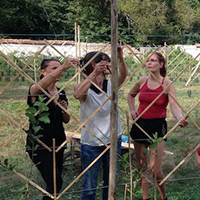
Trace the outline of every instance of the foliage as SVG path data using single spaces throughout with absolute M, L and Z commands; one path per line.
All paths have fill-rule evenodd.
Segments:
M 27 108 L 26 111 L 26 115 L 29 119 L 30 125 L 31 123 L 31 127 L 28 131 L 27 129 L 27 134 L 29 135 L 29 139 L 33 145 L 32 147 L 26 147 L 31 149 L 34 151 L 36 150 L 38 146 L 34 146 L 34 142 L 36 138 L 40 138 L 42 136 L 37 134 L 42 128 L 40 125 L 41 121 L 42 122 L 46 124 L 50 123 L 49 114 L 48 110 L 49 110 L 48 106 L 46 106 L 44 102 L 44 98 L 40 96 L 39 96 L 37 101 L 33 104 L 33 106 Z
M 196 31 L 196 24 L 199 19 L 199 6 L 193 6 L 196 5 L 200 5 L 200 1 L 195 1 L 192 3 L 188 0 L 172 0 L 174 1 L 164 0 L 166 1 L 160 0 L 153 1 L 149 0 L 119 0 L 119 7 L 122 13 L 125 14 L 130 24 L 133 29 L 135 34 L 144 35 L 144 36 L 137 39 L 142 41 L 140 42 L 150 43 L 161 44 L 161 42 L 166 41 L 170 43 L 183 43 L 187 42 L 188 38 L 184 39 L 185 38 L 162 38 L 156 39 L 146 35 L 176 35 L 193 34 L 197 34 L 200 32 Z
M 86 41 L 91 41 L 93 36 L 98 35 L 105 35 L 106 38 L 107 36 L 107 40 L 110 40 L 110 28 L 111 30 L 110 23 L 110 3 L 109 1 L 101 0 L 98 1 L 94 0 L 89 0 L 81 1 L 79 0 L 69 1 L 68 13 L 67 14 L 67 18 L 70 19 L 71 26 L 72 28 L 75 22 L 80 25 L 81 28 L 81 32 Z M 99 36 L 95 37 L 95 40 L 98 41 L 98 37 Z M 84 37 L 84 35 L 89 35 L 89 37 Z
M 81 28 L 81 41 L 110 41 L 111 20 L 110 7 L 111 9 L 110 1 L 106 0 L 101 0 L 97 1 L 93 0 L 87 0 L 83 1 L 77 0 L 61 0 L 57 1 L 53 0 L 37 0 L 33 1 L 29 0 L 2 0 L 0 3 L 0 34 L 24 34 L 24 38 L 28 34 L 45 34 L 45 36 L 38 35 L 36 39 L 50 38 L 49 34 L 53 34 L 55 38 L 63 37 L 63 39 L 74 39 L 74 23 L 76 22 Z M 197 0 L 157 0 L 153 1 L 149 0 L 119 0 L 119 8 L 118 19 L 119 35 L 130 43 L 135 44 L 150 44 L 148 43 L 162 44 L 166 42 L 173 44 L 178 43 L 188 43 L 193 44 L 200 41 L 198 35 L 199 35 L 200 19 L 200 2 Z M 164 37 L 167 35 L 195 35 L 196 37 Z M 151 35 L 162 35 L 158 38 L 156 38 Z M 21 38 L 22 36 L 15 36 Z M 131 35 L 133 37 L 127 37 Z

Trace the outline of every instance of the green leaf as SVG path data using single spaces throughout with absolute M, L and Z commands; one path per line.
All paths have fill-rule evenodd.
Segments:
M 40 129 L 41 131 L 41 126 L 33 126 L 34 133 L 37 133 Z
M 5 158 L 4 163 L 8 168 L 8 159 L 6 159 Z
M 48 116 L 50 115 L 48 114 L 50 113 L 47 112 L 43 113 L 40 115 L 38 120 L 47 124 L 48 123 L 50 123 L 50 120 Z
M 30 117 L 28 116 L 30 115 L 34 115 L 37 111 L 38 110 L 34 107 L 30 107 L 26 109 L 26 116 Z
M 36 125 L 37 121 L 36 121 L 35 117 L 30 115 L 29 117 L 29 121 L 32 125 Z
M 157 141 L 159 143 L 163 141 L 163 138 L 158 138 Z

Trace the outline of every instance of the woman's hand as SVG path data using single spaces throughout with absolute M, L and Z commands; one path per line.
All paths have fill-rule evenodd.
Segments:
M 188 126 L 187 125 L 188 123 L 187 118 L 188 117 L 183 117 L 179 119 L 179 126 L 182 127 Z
M 63 111 L 62 110 L 63 114 L 63 121 L 64 123 L 68 123 L 70 120 L 70 116 L 67 112 Z M 68 103 L 64 100 L 59 101 L 59 102 L 67 111 L 68 105 Z
M 118 57 L 119 59 L 123 58 L 123 50 L 121 46 L 119 46 L 117 47 Z
M 111 65 L 109 62 L 105 61 L 101 61 L 101 62 L 95 64 L 94 72 L 98 75 L 102 73 L 107 74 L 111 73 L 110 72 L 109 67 L 110 69 Z
M 137 110 L 132 110 L 131 112 L 131 116 L 134 121 L 137 117 L 138 115 L 138 114 Z
M 68 106 L 68 103 L 65 101 L 63 100 L 58 102 L 67 110 Z
M 65 70 L 69 69 L 69 68 L 73 67 L 73 65 L 77 66 L 81 64 L 80 63 L 79 59 L 73 58 L 69 58 L 71 59 L 68 59 L 64 62 L 62 66 L 66 69 Z

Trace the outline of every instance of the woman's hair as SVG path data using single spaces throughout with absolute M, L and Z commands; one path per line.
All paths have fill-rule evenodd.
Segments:
M 40 69 L 43 70 L 44 70 L 48 67 L 50 62 L 52 61 L 56 61 L 60 63 L 61 65 L 61 62 L 60 61 L 56 59 L 51 57 L 46 57 L 48 58 L 45 58 L 42 60 Z M 44 76 L 42 73 L 40 76 L 40 81 Z
M 159 61 L 159 63 L 163 63 L 163 66 L 160 70 L 160 74 L 162 77 L 166 77 L 167 71 L 165 64 L 166 64 L 166 61 L 164 57 L 161 53 L 157 52 L 153 52 L 149 55 L 156 55 Z
M 110 62 L 111 61 L 109 56 L 106 54 L 102 52 L 100 54 L 91 61 L 83 71 L 86 75 L 90 75 L 92 72 L 93 71 L 92 62 L 98 63 L 102 61 L 106 61 Z M 94 52 L 90 52 L 86 54 L 84 58 L 80 60 L 80 67 L 82 67 L 90 60 L 99 52 L 96 51 L 92 51 Z

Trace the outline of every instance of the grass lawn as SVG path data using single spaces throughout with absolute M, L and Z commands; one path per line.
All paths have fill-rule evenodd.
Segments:
M 25 153 L 24 149 L 26 134 L 21 129 L 22 125 L 26 130 L 28 120 L 25 114 L 25 109 L 27 108 L 26 99 L 29 84 L 25 83 L 17 83 L 12 85 L 1 94 L 0 99 L 0 106 L 1 110 L 0 119 L 0 142 L 3 146 L 0 152 L 0 159 L 2 163 L 7 163 L 9 167 L 26 176 L 40 186 L 44 188 L 44 184 L 37 169 L 33 166 L 28 157 Z M 184 128 L 178 127 L 168 138 L 166 146 L 166 150 L 173 154 L 165 154 L 163 160 L 163 170 L 166 175 L 172 171 L 190 152 L 200 141 L 200 131 L 194 124 L 200 125 L 200 104 L 189 114 L 189 125 Z M 169 178 L 166 183 L 167 193 L 170 200 L 200 200 L 200 171 L 195 162 L 194 155 L 192 155 Z M 8 169 L 0 165 L 0 200 L 23 200 L 27 199 L 34 200 L 40 200 L 42 197 L 42 193 L 32 186 L 28 184 L 21 178 L 13 173 Z M 200 91 L 199 83 L 193 83 L 191 86 L 185 87 L 185 82 L 179 81 L 175 83 L 177 91 L 177 99 L 183 109 L 187 112 L 199 101 Z M 125 187 L 130 188 L 130 177 L 129 166 L 127 161 L 127 156 L 124 156 L 124 161 L 121 161 L 120 173 L 117 179 L 117 199 L 120 200 L 124 199 L 125 192 Z M 69 113 L 73 116 L 70 123 L 65 126 L 66 130 L 70 131 L 74 131 L 78 126 L 76 119 L 80 119 L 80 107 L 79 102 L 75 100 L 72 94 L 75 83 L 73 83 L 65 89 L 69 99 Z M 135 79 L 131 81 L 128 80 L 119 92 L 119 103 L 121 110 L 121 116 L 124 128 L 126 127 L 126 113 L 128 109 L 126 98 L 128 92 L 134 83 Z M 72 164 L 64 169 L 63 176 L 64 183 L 63 189 L 76 178 L 79 174 L 76 169 L 81 166 L 78 162 L 76 166 Z M 81 193 L 81 180 L 80 178 L 61 199 L 68 199 L 79 200 Z M 139 179 L 138 175 L 133 169 L 132 173 L 133 179 L 133 196 L 135 200 L 141 200 L 141 191 L 139 185 Z M 169 110 L 167 119 L 169 130 L 177 123 Z M 102 183 L 100 179 L 97 191 L 97 200 L 101 200 Z M 153 200 L 154 192 L 154 187 L 150 184 L 150 193 Z M 136 168 L 136 163 L 133 155 L 132 165 Z M 126 199 L 130 200 L 130 194 L 127 189 L 127 195 Z M 5 82 L 1 82 L 1 88 L 7 84 Z M 191 96 L 188 95 L 188 91 L 191 91 Z M 68 144 L 68 151 L 70 148 L 70 144 Z M 150 180 L 153 181 L 150 175 L 149 176 Z

